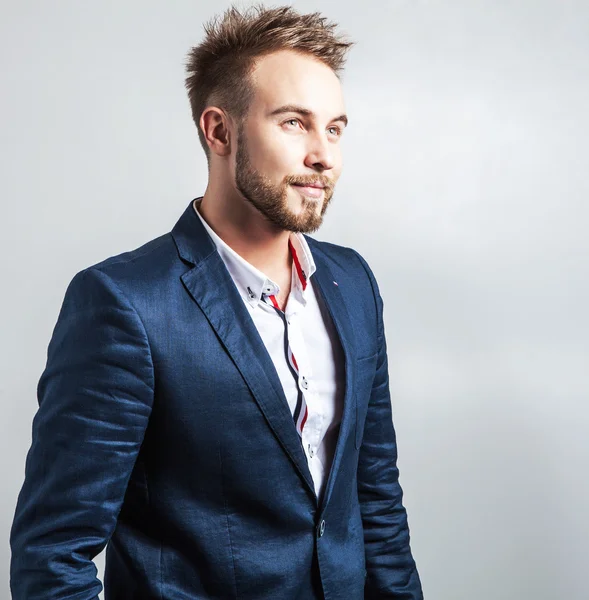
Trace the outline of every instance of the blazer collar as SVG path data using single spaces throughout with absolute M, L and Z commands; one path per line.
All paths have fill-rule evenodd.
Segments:
M 171 234 L 177 247 L 180 258 L 186 262 L 197 265 L 208 258 L 212 254 L 216 253 L 216 248 L 214 242 L 207 233 L 194 211 L 191 201 L 173 228 Z
M 356 401 L 354 395 L 356 371 L 356 353 L 354 341 L 354 335 L 346 298 L 350 298 L 349 291 L 346 295 L 333 275 L 337 267 L 332 258 L 323 250 L 324 246 L 315 240 L 307 237 L 317 268 L 313 281 L 323 300 L 336 329 L 343 350 L 345 363 L 345 383 L 344 404 L 342 418 L 333 460 L 324 491 L 321 506 L 326 506 L 329 502 L 345 450 L 346 440 L 351 440 L 352 448 L 354 444 L 356 417 Z

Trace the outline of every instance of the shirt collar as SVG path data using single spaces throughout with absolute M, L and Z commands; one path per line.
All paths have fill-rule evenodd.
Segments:
M 197 198 L 193 203 L 194 210 L 208 233 L 212 239 L 238 290 L 246 302 L 253 306 L 257 305 L 262 299 L 262 295 L 277 295 L 280 290 L 279 286 L 259 270 L 238 254 L 215 233 L 201 215 L 198 209 L 201 198 Z M 303 235 L 297 232 L 291 232 L 289 239 L 289 245 L 293 258 L 293 272 L 291 293 L 295 293 L 301 303 L 306 305 L 306 292 L 308 281 L 317 269 L 307 242 Z

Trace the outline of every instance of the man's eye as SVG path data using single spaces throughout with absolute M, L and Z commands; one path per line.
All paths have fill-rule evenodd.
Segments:
M 292 118 L 294 119 L 289 119 L 282 124 L 289 124 L 287 125 L 293 124 L 293 126 L 297 127 L 299 123 L 298 119 Z
M 340 128 L 336 126 L 331 126 L 333 127 L 328 128 L 328 131 L 332 133 L 332 135 L 340 136 L 341 134 L 341 130 Z

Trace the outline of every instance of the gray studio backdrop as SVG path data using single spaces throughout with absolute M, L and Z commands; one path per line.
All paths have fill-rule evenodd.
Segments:
M 344 82 L 350 126 L 344 138 L 345 167 L 333 205 L 316 237 L 356 248 L 367 258 L 379 279 L 384 299 L 394 413 L 400 451 L 399 466 L 411 525 L 412 545 L 428 600 L 586 600 L 589 596 L 589 483 L 589 381 L 588 193 L 589 189 L 589 2 L 560 0 L 468 1 L 405 0 L 348 2 L 295 1 L 300 11 L 319 10 L 337 20 L 359 43 L 350 56 Z M 45 364 L 47 347 L 68 282 L 80 269 L 169 231 L 191 198 L 204 192 L 206 168 L 182 85 L 185 51 L 201 37 L 202 23 L 228 2 L 108 0 L 99 3 L 30 0 L 1 3 L 1 93 L 0 365 L 2 493 L 0 500 L 0 599 L 8 598 L 9 532 L 36 409 L 36 384 Z

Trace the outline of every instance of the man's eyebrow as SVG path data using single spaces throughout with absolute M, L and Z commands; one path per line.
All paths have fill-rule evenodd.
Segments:
M 314 113 L 310 110 L 301 106 L 295 105 L 284 105 L 270 112 L 268 116 L 273 116 L 286 113 L 296 113 L 305 116 L 314 116 Z M 330 121 L 340 121 L 344 123 L 344 127 L 348 125 L 348 119 L 346 114 L 342 114 Z

